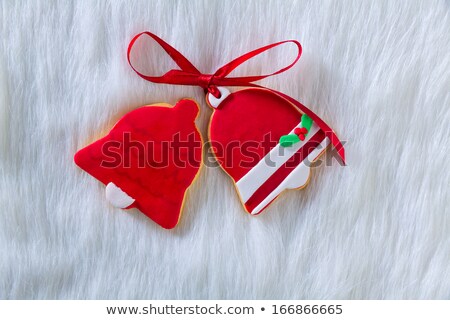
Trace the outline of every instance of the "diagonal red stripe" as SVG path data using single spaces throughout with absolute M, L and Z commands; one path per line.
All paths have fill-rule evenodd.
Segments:
M 306 157 L 325 139 L 325 135 L 323 131 L 319 130 L 314 136 L 310 138 L 308 142 L 301 148 L 286 162 L 262 184 L 248 200 L 245 204 L 245 206 L 248 212 L 251 213 L 253 209 L 257 207 L 274 189 L 280 185 L 287 176 L 300 164 L 301 164 Z

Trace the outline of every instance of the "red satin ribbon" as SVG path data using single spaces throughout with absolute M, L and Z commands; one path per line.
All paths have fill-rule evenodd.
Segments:
M 199 86 L 217 97 L 221 93 L 217 90 L 217 86 L 239 86 L 265 88 L 285 98 L 310 117 L 321 129 L 330 140 L 337 151 L 344 164 L 345 162 L 345 151 L 343 145 L 335 133 L 322 119 L 309 109 L 298 101 L 287 95 L 272 89 L 263 87 L 253 83 L 251 83 L 283 72 L 294 66 L 301 56 L 302 48 L 299 42 L 295 40 L 288 40 L 275 43 L 262 47 L 247 53 L 235 59 L 221 67 L 213 74 L 203 74 L 184 56 L 178 51 L 163 40 L 154 34 L 149 32 L 142 32 L 134 37 L 129 44 L 127 54 L 128 61 L 132 69 L 142 78 L 150 82 L 170 84 Z M 133 46 L 137 40 L 141 35 L 146 35 L 155 40 L 176 63 L 180 69 L 173 69 L 169 71 L 161 76 L 149 76 L 141 73 L 131 64 L 130 55 Z M 292 43 L 296 45 L 298 50 L 297 56 L 292 63 L 270 74 L 239 77 L 226 77 L 236 68 L 243 63 L 260 54 L 275 47 L 287 43 Z

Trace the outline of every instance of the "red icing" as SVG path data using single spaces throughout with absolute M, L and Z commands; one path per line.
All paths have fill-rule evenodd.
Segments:
M 258 163 L 271 149 L 277 145 L 280 137 L 287 134 L 301 122 L 301 114 L 296 107 L 286 100 L 273 92 L 262 89 L 251 88 L 231 93 L 214 111 L 210 125 L 210 132 L 211 146 L 217 149 L 215 156 L 222 168 L 236 181 L 240 179 Z M 235 145 L 234 149 L 224 152 L 224 145 L 229 147 Z M 244 142 L 252 144 L 250 149 L 243 145 Z M 263 138 L 270 133 L 270 141 Z M 267 141 L 264 146 L 263 141 Z M 242 150 L 247 149 L 247 153 Z
M 258 145 L 250 151 L 254 153 L 252 163 L 241 164 L 247 159 L 242 147 L 236 148 L 230 153 L 215 153 L 216 158 L 224 170 L 237 182 L 255 166 L 272 149 L 278 144 L 280 137 L 289 134 L 301 121 L 302 114 L 297 107 L 284 98 L 274 92 L 262 89 L 252 88 L 232 93 L 221 102 L 218 108 L 214 110 L 210 125 L 210 134 L 211 144 L 213 148 L 220 145 L 225 146 L 237 141 L 241 147 L 244 142 L 253 141 Z M 310 140 L 260 186 L 244 205 L 247 212 L 252 212 L 273 190 L 277 188 L 296 167 L 301 164 L 305 157 L 318 146 L 325 137 L 324 131 L 319 130 Z M 308 132 L 307 128 L 297 128 L 293 130 L 303 142 Z M 268 146 L 261 145 L 265 135 L 271 133 L 271 138 Z M 272 200 L 262 211 L 268 207 Z
M 150 106 L 142 107 L 130 112 L 118 121 L 109 134 L 77 152 L 74 159 L 78 166 L 106 185 L 111 181 L 136 201 L 129 207 L 136 207 L 147 216 L 163 227 L 169 229 L 175 227 L 179 219 L 186 190 L 190 186 L 200 167 L 202 156 L 202 140 L 194 122 L 199 110 L 195 102 L 191 100 L 181 100 L 174 107 L 158 106 Z M 184 145 L 176 144 L 176 141 L 184 141 Z

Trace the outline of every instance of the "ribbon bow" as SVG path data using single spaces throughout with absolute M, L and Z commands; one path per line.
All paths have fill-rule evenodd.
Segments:
M 163 40 L 151 32 L 143 32 L 136 35 L 129 44 L 127 54 L 128 61 L 132 69 L 142 78 L 150 82 L 181 85 L 199 86 L 216 97 L 220 97 L 220 93 L 216 86 L 239 86 L 265 88 L 281 96 L 292 103 L 301 111 L 309 116 L 320 128 L 330 140 L 337 151 L 344 164 L 345 162 L 345 153 L 343 145 L 334 132 L 323 120 L 308 108 L 296 100 L 283 93 L 252 83 L 274 75 L 282 73 L 295 65 L 301 56 L 302 48 L 299 42 L 295 40 L 287 40 L 270 44 L 249 52 L 235 59 L 221 67 L 217 71 L 212 74 L 203 74 L 182 54 Z M 133 46 L 137 39 L 144 35 L 147 35 L 157 42 L 163 49 L 174 61 L 180 69 L 174 69 L 170 70 L 161 76 L 151 76 L 143 74 L 136 69 L 131 62 L 130 54 Z M 273 48 L 286 43 L 291 43 L 295 44 L 298 50 L 297 55 L 293 61 L 288 65 L 270 74 L 236 77 L 228 77 L 229 74 L 240 65 L 250 59 L 260 54 Z

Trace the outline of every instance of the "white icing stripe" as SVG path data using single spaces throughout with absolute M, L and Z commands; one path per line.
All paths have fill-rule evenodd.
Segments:
M 310 167 L 306 165 L 304 160 L 301 164 L 290 173 L 277 188 L 276 188 L 256 207 L 252 210 L 251 214 L 254 215 L 258 214 L 261 211 L 274 199 L 283 191 L 286 189 L 295 189 L 301 187 L 307 183 L 309 177 L 310 171 Z M 313 162 L 328 145 L 329 145 L 330 141 L 327 137 L 307 156 L 308 163 Z
M 304 141 L 295 144 L 289 147 L 281 147 L 279 143 L 254 167 L 238 181 L 237 180 L 236 186 L 243 202 L 245 203 L 263 183 L 287 161 L 304 145 L 309 141 L 309 139 L 319 131 L 319 128 L 314 122 Z M 301 122 L 297 127 L 301 127 Z M 294 129 L 289 134 L 293 133 Z

